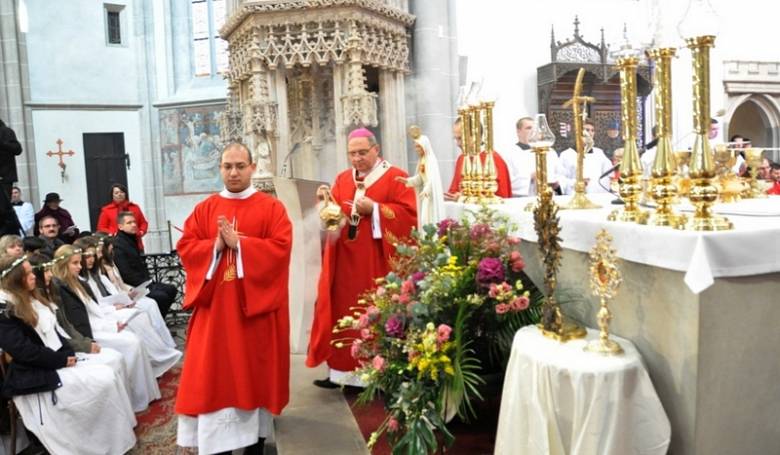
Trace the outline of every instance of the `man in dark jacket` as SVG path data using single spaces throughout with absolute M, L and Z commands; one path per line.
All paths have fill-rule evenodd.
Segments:
M 41 209 L 35 214 L 34 235 L 37 236 L 40 234 L 39 226 L 40 220 L 44 217 L 49 216 L 53 217 L 58 221 L 59 227 L 59 232 L 58 237 L 64 242 L 70 244 L 78 237 L 79 231 L 74 222 L 70 213 L 65 209 L 59 206 L 62 201 L 58 193 L 47 193 Z
M 137 286 L 151 278 L 144 259 L 138 246 L 137 237 L 138 227 L 133 212 L 120 212 L 117 219 L 118 230 L 114 244 L 114 262 L 119 270 L 122 280 L 129 285 Z M 149 292 L 148 296 L 156 301 L 163 317 L 167 314 L 178 293 L 176 287 L 166 283 L 152 282 L 148 287 Z
M 0 232 L 0 236 L 8 234 L 19 234 L 21 227 L 10 200 L 11 192 L 13 184 L 17 181 L 17 172 L 15 158 L 22 153 L 22 148 L 13 130 L 6 126 L 4 122 L 0 119 Z

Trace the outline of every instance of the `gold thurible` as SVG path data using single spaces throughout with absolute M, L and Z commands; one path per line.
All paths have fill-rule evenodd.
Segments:
M 585 145 L 583 139 L 583 119 L 587 114 L 585 111 L 586 103 L 595 101 L 594 97 L 581 96 L 582 86 L 585 72 L 585 68 L 580 68 L 577 75 L 572 98 L 564 103 L 563 107 L 571 106 L 573 114 L 574 129 L 575 135 L 575 145 L 577 156 L 576 172 L 575 193 L 569 202 L 561 206 L 562 209 L 588 209 L 599 208 L 600 206 L 590 201 L 586 195 L 586 189 L 587 185 L 584 179 L 583 171 L 584 167 Z
M 716 174 L 713 155 L 708 138 L 708 131 L 710 122 L 709 63 L 710 48 L 714 45 L 715 36 L 708 35 L 685 39 L 687 46 L 691 49 L 693 56 L 693 117 L 695 140 L 691 155 L 689 167 L 689 173 L 691 180 L 689 199 L 695 208 L 694 215 L 687 221 L 686 228 L 697 231 L 715 231 L 732 229 L 733 225 L 726 218 L 712 214 L 711 209 L 718 197 L 718 191 L 712 181 Z
M 656 62 L 654 78 L 654 103 L 656 123 L 658 130 L 658 140 L 656 148 L 656 155 L 652 166 L 651 193 L 657 207 L 654 213 L 647 219 L 650 225 L 684 228 L 685 219 L 672 211 L 672 205 L 677 195 L 677 188 L 673 181 L 676 165 L 671 141 L 672 133 L 671 59 L 675 56 L 676 48 L 661 48 L 647 51 L 648 57 Z
M 481 125 L 481 120 L 479 114 L 479 109 L 477 105 L 472 105 L 468 107 L 468 114 L 470 118 L 471 136 L 471 179 L 471 194 L 467 202 L 476 204 L 481 202 L 483 198 L 483 167 L 480 154 L 483 141 L 482 135 L 484 130 Z
M 471 175 L 471 144 L 472 140 L 471 135 L 471 118 L 468 112 L 468 106 L 461 106 L 458 110 L 461 126 L 461 144 L 462 164 L 461 171 L 460 194 L 458 201 L 462 203 L 468 201 L 472 194 Z
M 484 101 L 479 105 L 485 128 L 485 132 L 486 156 L 484 168 L 483 167 L 484 179 L 483 187 L 484 193 L 484 201 L 490 204 L 503 203 L 502 199 L 495 195 L 498 189 L 497 176 L 497 172 L 493 156 L 494 146 L 493 111 L 495 102 L 491 101 Z
M 638 202 L 643 192 L 641 182 L 643 171 L 639 156 L 637 145 L 637 116 L 636 103 L 637 97 L 636 72 L 639 61 L 638 57 L 630 56 L 617 58 L 617 66 L 620 70 L 621 90 L 621 109 L 622 135 L 624 142 L 624 153 L 620 168 L 619 193 L 625 204 L 622 210 L 613 211 L 608 217 L 609 221 L 645 222 L 647 218 L 647 213 L 639 209 Z

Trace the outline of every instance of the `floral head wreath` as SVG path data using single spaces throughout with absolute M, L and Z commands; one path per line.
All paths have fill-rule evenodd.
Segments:
M 23 255 L 23 256 L 19 258 L 14 261 L 5 269 L 1 272 L 0 273 L 0 279 L 3 279 L 17 267 L 27 260 L 27 255 Z
M 34 271 L 35 270 L 45 270 L 50 268 L 54 265 L 55 261 L 51 259 L 51 261 L 41 263 L 33 266 Z
M 51 263 L 51 265 L 53 265 L 67 259 L 72 256 L 75 255 L 81 254 L 83 253 L 82 249 L 78 248 L 76 248 L 70 253 L 55 257 Z

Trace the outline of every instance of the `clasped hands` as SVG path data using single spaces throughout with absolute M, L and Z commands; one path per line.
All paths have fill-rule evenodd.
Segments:
M 226 246 L 229 248 L 234 250 L 238 248 L 239 238 L 238 233 L 224 215 L 218 217 L 217 224 L 218 228 L 218 232 L 216 244 L 216 248 L 218 252 L 222 251 Z

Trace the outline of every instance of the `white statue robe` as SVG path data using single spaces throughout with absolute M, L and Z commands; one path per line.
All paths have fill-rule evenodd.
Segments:
M 585 154 L 583 162 L 583 176 L 588 182 L 586 189 L 586 193 L 602 193 L 609 192 L 610 184 L 610 175 L 603 175 L 613 167 L 611 162 L 600 148 L 594 147 L 591 152 Z M 563 194 L 573 194 L 576 180 L 577 152 L 570 148 L 561 152 L 558 172 L 560 176 L 560 182 Z
M 414 188 L 417 198 L 417 208 L 418 230 L 422 231 L 422 227 L 428 224 L 433 224 L 437 223 L 444 218 L 443 202 L 444 202 L 442 185 L 437 158 L 434 153 L 429 138 L 423 135 L 416 139 L 415 143 L 421 146 L 424 152 L 424 156 L 420 161 L 417 167 L 416 175 L 408 178 L 406 186 Z

